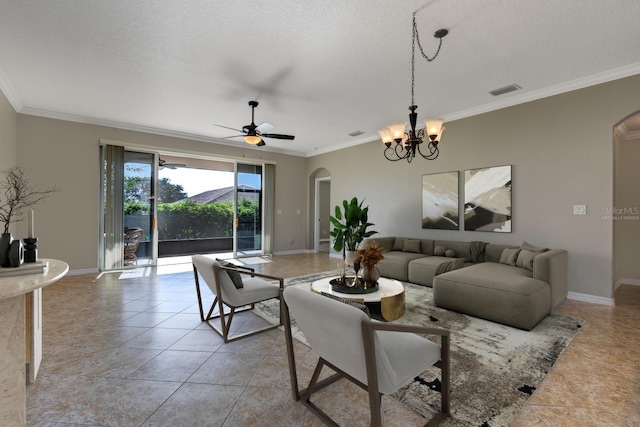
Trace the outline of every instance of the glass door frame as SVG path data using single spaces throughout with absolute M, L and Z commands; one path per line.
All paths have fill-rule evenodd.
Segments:
M 263 256 L 265 253 L 264 247 L 265 219 L 264 186 L 264 177 L 265 167 L 264 163 L 256 163 L 241 161 L 235 161 L 234 175 L 234 216 L 233 239 L 233 258 L 237 258 Z M 260 248 L 256 250 L 252 250 L 251 253 L 244 253 L 239 247 L 239 208 L 240 202 L 238 189 L 240 185 L 240 175 L 241 171 L 239 169 L 243 166 L 256 167 L 260 167 L 260 187 L 257 192 L 259 196 L 260 232 L 259 238 L 260 242 Z M 253 233 L 254 240 L 256 235 Z

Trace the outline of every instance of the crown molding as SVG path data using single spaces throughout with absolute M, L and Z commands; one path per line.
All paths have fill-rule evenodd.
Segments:
M 0 68 L 0 89 L 3 93 L 16 112 L 19 112 L 23 107 L 22 103 L 13 86 L 10 82 L 1 66 Z
M 584 77 L 560 84 L 541 89 L 523 93 L 502 100 L 443 116 L 446 121 L 451 121 L 465 118 L 533 101 L 585 88 L 635 75 L 640 73 L 640 61 L 633 64 Z
M 635 75 L 640 73 L 640 62 L 610 70 L 542 89 L 511 96 L 501 100 L 449 114 L 441 115 L 446 121 L 454 121 L 529 102 Z M 27 107 L 23 107 L 20 100 L 0 67 L 0 87 L 18 113 L 23 114 L 120 129 L 217 144 L 238 147 L 237 143 L 212 137 L 145 126 L 94 118 Z M 307 158 L 379 140 L 378 135 L 370 136 L 358 140 L 304 152 L 273 148 L 268 145 L 264 147 L 247 146 L 243 148 Z M 625 138 L 630 138 L 639 132 L 626 134 Z
M 178 138 L 210 143 L 238 148 L 249 149 L 257 151 L 265 151 L 294 156 L 299 157 L 304 157 L 303 153 L 290 150 L 273 148 L 267 145 L 262 147 L 256 147 L 250 144 L 238 145 L 238 142 L 229 141 L 207 136 L 158 128 L 95 118 L 27 107 L 23 107 L 18 113 L 22 114 L 85 124 L 108 127 L 125 130 L 152 134 L 162 136 Z

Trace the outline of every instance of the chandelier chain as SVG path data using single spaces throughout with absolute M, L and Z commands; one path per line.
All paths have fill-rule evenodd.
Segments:
M 412 47 L 412 60 L 411 65 L 412 69 L 411 82 L 411 105 L 415 105 L 414 98 L 415 76 L 415 51 L 416 41 L 421 54 L 423 58 L 430 62 L 436 59 L 441 49 L 442 43 L 442 37 L 438 37 L 439 39 L 439 43 L 436 51 L 434 55 L 430 57 L 426 55 L 421 45 L 420 39 L 415 16 L 417 11 L 413 13 L 413 24 Z

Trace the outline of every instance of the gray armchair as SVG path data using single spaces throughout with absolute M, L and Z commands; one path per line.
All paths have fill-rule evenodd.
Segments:
M 250 332 L 230 336 L 230 326 L 237 309 L 241 311 L 252 309 L 255 303 L 274 298 L 279 299 L 284 283 L 284 279 L 278 277 L 255 273 L 252 269 L 235 266 L 223 266 L 214 259 L 201 255 L 194 255 L 192 259 L 197 296 L 201 320 L 205 322 L 215 331 L 222 336 L 225 343 L 276 328 L 282 324 L 282 306 L 280 306 L 280 324 L 267 326 Z M 205 317 L 199 276 L 203 279 L 215 297 L 213 303 Z M 221 327 L 219 328 L 211 322 L 216 318 L 220 319 Z M 279 286 L 273 283 L 267 280 L 279 282 Z M 218 312 L 214 313 L 217 306 Z
M 328 425 L 338 426 L 333 420 L 310 400 L 312 394 L 342 378 L 346 378 L 368 391 L 372 426 L 378 427 L 383 425 L 381 402 L 382 394 L 391 394 L 433 365 L 441 368 L 441 410 L 425 425 L 430 426 L 437 425 L 449 415 L 450 365 L 449 331 L 444 329 L 402 325 L 372 321 L 366 313 L 352 305 L 298 288 L 288 287 L 283 292 L 285 332 L 293 398 L 299 400 Z M 320 357 L 307 389 L 299 391 L 291 328 L 291 314 L 312 350 Z M 337 373 L 318 382 L 323 366 L 327 366 Z M 442 340 L 440 345 L 415 334 L 439 335 Z

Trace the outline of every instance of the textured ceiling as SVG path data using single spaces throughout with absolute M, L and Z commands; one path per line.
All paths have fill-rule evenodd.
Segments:
M 622 77 L 640 73 L 640 2 L 636 0 L 434 0 L 430 1 L 330 0 L 307 2 L 296 0 L 263 1 L 165 0 L 128 1 L 44 0 L 0 0 L 0 87 L 18 112 L 226 143 L 244 145 L 242 139 L 219 139 L 236 133 L 213 125 L 240 128 L 250 122 L 249 100 L 257 98 L 256 125 L 267 121 L 274 126 L 271 132 L 296 134 L 295 141 L 266 140 L 266 149 L 306 156 L 377 139 L 377 129 L 388 122 L 407 119 L 410 93 L 411 17 L 415 9 L 423 47 L 431 54 L 435 48 L 434 30 L 449 28 L 440 56 L 430 64 L 416 57 L 416 102 L 420 119 L 429 116 L 456 119 Z M 522 90 L 494 98 L 487 92 L 516 82 Z M 357 130 L 365 133 L 354 138 L 347 134 Z

